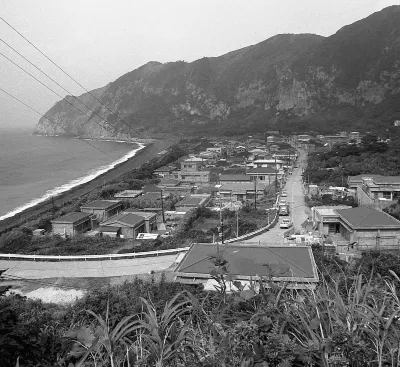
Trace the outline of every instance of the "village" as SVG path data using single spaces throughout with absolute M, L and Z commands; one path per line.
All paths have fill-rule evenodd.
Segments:
M 218 253 L 222 249 L 237 277 L 246 281 L 257 275 L 272 276 L 277 281 L 290 280 L 293 287 L 308 287 L 319 280 L 311 247 L 320 244 L 326 254 L 333 254 L 348 262 L 369 250 L 400 251 L 400 221 L 382 210 L 398 200 L 400 189 L 400 176 L 363 175 L 342 177 L 342 186 L 316 185 L 309 181 L 306 172 L 308 155 L 317 152 L 328 152 L 338 144 L 358 145 L 361 141 L 360 133 L 354 133 L 313 137 L 309 135 L 283 136 L 276 131 L 268 131 L 264 135 L 250 136 L 244 140 L 214 140 L 202 139 L 198 151 L 154 170 L 155 181 L 137 190 L 126 190 L 115 193 L 111 199 L 90 201 L 81 206 L 79 211 L 68 213 L 51 221 L 52 234 L 68 239 L 77 236 L 128 240 L 132 245 L 155 241 L 163 242 L 173 238 L 184 227 L 185 234 L 174 247 L 189 249 L 179 253 L 168 266 L 177 281 L 207 283 L 212 281 L 209 271 L 210 259 L 197 262 L 208 253 Z M 46 230 L 39 228 L 34 231 L 35 236 L 43 236 Z M 250 215 L 251 226 L 242 218 Z M 197 263 L 196 268 L 191 268 L 191 263 Z M 155 271 L 162 270 L 155 264 Z M 305 272 L 298 270 L 308 268 Z

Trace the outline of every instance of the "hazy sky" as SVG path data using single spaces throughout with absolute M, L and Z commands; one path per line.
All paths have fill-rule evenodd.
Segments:
M 157 1 L 113 0 L 0 0 L 0 16 L 8 22 L 88 89 L 100 87 L 151 60 L 163 62 L 180 60 L 191 61 L 206 56 L 217 56 L 236 49 L 260 42 L 274 35 L 282 33 L 314 33 L 325 36 L 331 35 L 343 26 L 363 18 L 390 5 L 398 5 L 400 1 L 380 0 L 202 0 L 161 0 Z M 9 44 L 55 79 L 73 94 L 80 95 L 83 91 L 0 20 L 0 52 L 32 73 L 64 97 L 67 93 L 52 83 L 7 47 L 1 40 Z M 44 114 L 59 98 L 0 55 L 0 87 L 6 90 Z M 0 126 L 34 125 L 40 117 L 0 92 Z

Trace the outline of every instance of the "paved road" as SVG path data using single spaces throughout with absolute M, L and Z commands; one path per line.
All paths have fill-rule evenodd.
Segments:
M 15 276 L 27 279 L 61 278 L 110 277 L 144 274 L 154 271 L 161 271 L 170 267 L 176 260 L 177 255 L 170 255 L 155 257 L 120 260 L 90 261 L 47 262 L 33 261 L 16 261 L 0 260 L 0 269 L 8 269 L 5 275 Z
M 287 196 L 286 200 L 290 208 L 290 217 L 294 224 L 295 231 L 301 232 L 302 230 L 301 224 L 308 218 L 307 209 L 304 203 L 304 196 L 302 182 L 302 170 L 306 165 L 306 152 L 301 152 L 298 162 L 300 162 L 298 168 L 294 168 L 292 175 L 290 175 L 286 183 L 285 188 L 287 192 Z M 256 243 L 272 245 L 277 245 L 283 243 L 284 233 L 288 229 L 280 229 L 278 224 L 269 231 L 245 241 L 242 243 Z M 283 218 L 287 218 L 289 217 L 280 217 L 280 222 Z

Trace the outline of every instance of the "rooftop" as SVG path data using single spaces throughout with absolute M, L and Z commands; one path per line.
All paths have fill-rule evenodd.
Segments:
M 400 221 L 386 213 L 376 209 L 361 206 L 356 208 L 336 210 L 340 217 L 354 229 L 386 229 L 395 228 L 400 229 Z
M 151 212 L 141 211 L 137 211 L 139 210 L 133 208 L 129 208 L 123 211 L 125 212 L 122 213 L 128 213 L 137 215 L 142 217 L 146 219 L 149 219 L 154 217 L 157 216 L 157 213 Z
M 115 194 L 114 197 L 121 198 L 134 198 L 141 195 L 144 192 L 141 190 L 126 190 Z
M 388 185 L 396 184 L 400 184 L 400 176 L 378 176 L 373 178 L 373 182 L 378 185 L 385 184 L 390 184 Z
M 153 184 L 150 184 L 143 187 L 143 193 L 155 193 L 153 192 L 160 193 L 162 191 L 159 187 Z
M 200 197 L 194 196 L 190 196 L 178 202 L 174 205 L 177 207 L 186 206 L 190 206 L 195 207 L 200 205 L 206 200 L 210 197 L 208 196 L 204 196 Z
M 255 186 L 253 182 L 234 182 L 230 183 L 225 183 L 220 187 L 219 191 L 231 191 L 236 192 L 253 191 L 254 193 Z M 264 183 L 258 182 L 257 185 L 257 190 L 261 190 L 268 186 L 268 183 Z
M 353 207 L 349 206 L 341 205 L 343 206 L 322 206 L 314 207 L 314 210 L 324 216 L 338 216 L 338 213 L 335 211 L 337 210 L 346 209 L 350 209 Z
M 241 181 L 246 182 L 250 181 L 250 177 L 244 174 L 221 174 L 219 178 L 220 181 Z
M 51 221 L 53 223 L 74 223 L 87 219 L 88 221 L 91 215 L 90 213 L 78 212 L 72 212 L 62 216 Z
M 363 175 L 350 176 L 348 177 L 348 181 L 351 182 L 358 182 L 362 183 L 363 180 L 367 178 L 375 178 L 382 177 L 381 175 L 367 174 L 361 174 Z
M 253 161 L 253 163 L 257 164 L 270 163 L 284 163 L 283 161 L 278 159 L 273 159 L 274 158 L 270 159 L 258 159 Z
M 228 263 L 228 269 L 229 273 L 235 275 L 239 278 L 246 279 L 253 277 L 262 276 L 267 277 L 271 276 L 275 280 L 284 280 L 302 282 L 318 282 L 318 276 L 311 249 L 311 247 L 305 246 L 282 246 L 272 247 L 249 245 L 242 245 L 230 244 L 228 245 L 219 245 L 220 254 Z M 210 271 L 214 266 L 212 261 L 217 254 L 217 244 L 193 244 L 181 262 L 175 270 L 178 276 L 189 277 L 203 277 L 210 278 Z
M 179 185 L 181 181 L 180 180 L 165 178 L 167 179 L 162 179 L 159 184 L 160 185 L 168 185 L 177 186 Z
M 116 222 L 117 223 L 122 224 L 133 227 L 143 221 L 144 223 L 144 218 L 135 214 L 131 213 L 127 213 L 123 212 L 125 213 L 119 214 L 99 224 L 102 226 L 110 226 L 115 227 Z
M 81 206 L 81 208 L 92 209 L 108 209 L 117 206 L 121 205 L 120 201 L 114 200 L 97 200 L 85 204 Z
M 260 167 L 258 168 L 254 168 L 248 171 L 247 174 L 251 175 L 252 174 L 276 174 L 279 172 L 271 167 Z

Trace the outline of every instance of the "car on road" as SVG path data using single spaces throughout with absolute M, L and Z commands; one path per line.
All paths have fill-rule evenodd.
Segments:
M 290 219 L 283 219 L 281 223 L 280 221 L 280 228 L 284 228 L 288 229 L 288 228 L 292 227 L 293 223 Z

